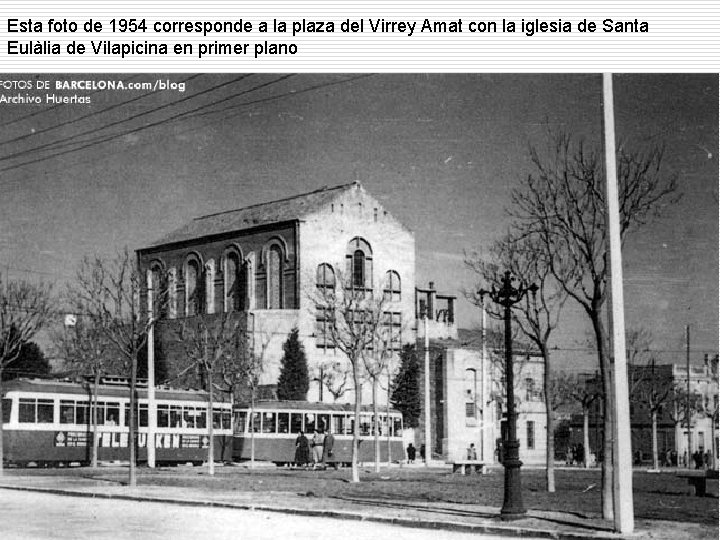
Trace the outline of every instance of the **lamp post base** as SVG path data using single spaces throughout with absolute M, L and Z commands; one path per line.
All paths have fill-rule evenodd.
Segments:
M 524 507 L 522 498 L 522 494 L 520 470 L 522 463 L 519 458 L 519 442 L 516 440 L 505 442 L 506 447 L 505 456 L 503 463 L 505 470 L 504 502 L 501 511 L 501 519 L 505 521 L 519 519 L 525 517 L 527 511 Z

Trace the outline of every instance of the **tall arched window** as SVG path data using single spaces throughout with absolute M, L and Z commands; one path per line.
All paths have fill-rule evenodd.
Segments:
M 157 319 L 164 318 L 166 314 L 167 299 L 166 288 L 167 288 L 164 281 L 162 268 L 159 263 L 155 263 L 151 267 L 150 285 L 151 291 L 149 291 L 152 306 L 153 318 Z
M 240 256 L 237 251 L 232 250 L 227 253 L 225 259 L 224 279 L 225 283 L 225 312 L 240 311 L 244 309 L 245 297 L 245 274 L 243 264 Z
M 282 299 L 282 269 L 283 255 L 281 247 L 274 243 L 267 251 L 267 260 L 266 264 L 267 274 L 267 289 L 268 293 L 267 300 L 267 309 L 281 309 L 283 304 Z
M 401 301 L 401 292 L 400 277 L 397 271 L 391 270 L 386 273 L 385 279 L 384 298 L 387 301 Z
M 185 275 L 185 290 L 186 306 L 185 315 L 188 317 L 196 315 L 202 312 L 202 290 L 203 292 L 201 266 L 199 261 L 195 257 L 188 259 L 186 264 Z
M 465 369 L 465 396 L 466 418 L 477 418 L 477 402 L 476 398 L 477 380 L 476 369 Z
M 332 266 L 326 263 L 322 263 L 317 268 L 316 283 L 317 287 L 321 292 L 323 294 L 330 294 L 334 292 L 335 288 L 335 274 Z
M 372 251 L 370 245 L 362 238 L 356 236 L 348 245 L 346 256 L 346 278 L 348 287 L 359 289 L 372 289 Z

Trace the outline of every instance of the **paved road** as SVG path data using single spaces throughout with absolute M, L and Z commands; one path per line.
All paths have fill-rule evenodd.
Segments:
M 208 508 L 168 504 L 71 497 L 0 489 L 0 539 L 117 539 L 171 539 L 175 540 L 228 539 L 276 540 L 286 538 L 314 540 L 341 537 L 363 540 L 434 540 L 440 537 L 449 540 L 476 540 L 484 538 L 497 538 L 465 533 L 414 529 L 368 522 L 305 517 L 273 513 L 217 508 Z

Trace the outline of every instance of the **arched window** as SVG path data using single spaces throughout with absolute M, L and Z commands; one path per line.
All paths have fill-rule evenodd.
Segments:
M 281 246 L 277 244 L 273 244 L 267 251 L 266 272 L 267 270 L 267 309 L 280 309 L 283 307 L 282 296 L 283 298 L 282 289 L 283 285 L 282 280 L 282 270 L 283 254 Z
M 232 250 L 226 254 L 225 261 L 224 277 L 225 287 L 225 312 L 239 311 L 243 310 L 245 306 L 245 292 L 246 288 L 245 281 L 245 270 L 239 254 L 236 251 Z
M 397 271 L 390 270 L 386 274 L 385 278 L 384 299 L 393 302 L 401 300 L 401 292 L 400 277 Z
M 372 251 L 370 245 L 362 238 L 356 236 L 348 245 L 346 256 L 346 274 L 347 286 L 350 288 L 372 290 Z
M 185 271 L 185 292 L 186 306 L 185 315 L 188 317 L 202 313 L 203 307 L 203 288 L 201 266 L 199 259 L 193 257 L 187 260 Z
M 473 419 L 477 417 L 477 402 L 476 398 L 477 378 L 476 369 L 465 369 L 465 401 L 466 413 L 465 415 L 467 419 L 473 418 Z
M 333 293 L 335 289 L 335 274 L 332 266 L 326 263 L 322 263 L 317 268 L 316 283 L 317 287 L 323 295 Z
M 161 266 L 158 262 L 151 266 L 150 285 L 151 290 L 149 292 L 152 307 L 153 317 L 155 319 L 160 319 L 166 317 L 167 295 L 167 287 L 163 278 L 163 271 Z

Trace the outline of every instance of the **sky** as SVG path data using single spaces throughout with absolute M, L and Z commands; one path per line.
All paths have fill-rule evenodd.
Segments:
M 477 279 L 464 267 L 464 252 L 485 249 L 507 229 L 511 190 L 533 171 L 528 148 L 546 145 L 550 133 L 563 130 L 600 149 L 602 138 L 602 79 L 600 75 L 546 74 L 391 74 L 373 75 L 307 74 L 267 75 L 33 74 L 2 78 L 38 81 L 78 80 L 140 82 L 168 81 L 185 83 L 185 91 L 69 91 L 52 93 L 90 97 L 91 104 L 0 105 L 0 273 L 59 282 L 71 279 L 83 254 L 109 255 L 127 245 L 132 250 L 149 244 L 192 218 L 358 180 L 389 212 L 415 232 L 418 287 L 434 281 L 440 291 L 459 295 L 457 323 L 466 329 L 479 326 L 479 310 L 461 298 L 464 290 L 477 286 Z M 623 254 L 626 325 L 650 329 L 659 361 L 684 361 L 685 325 L 690 325 L 693 362 L 718 349 L 718 75 L 615 75 L 614 80 L 617 143 L 630 150 L 664 146 L 663 174 L 677 175 L 681 199 L 626 239 Z M 583 312 L 569 301 L 551 341 L 570 368 L 588 363 L 588 330 Z M 45 95 L 41 92 L 0 90 L 3 95 Z

